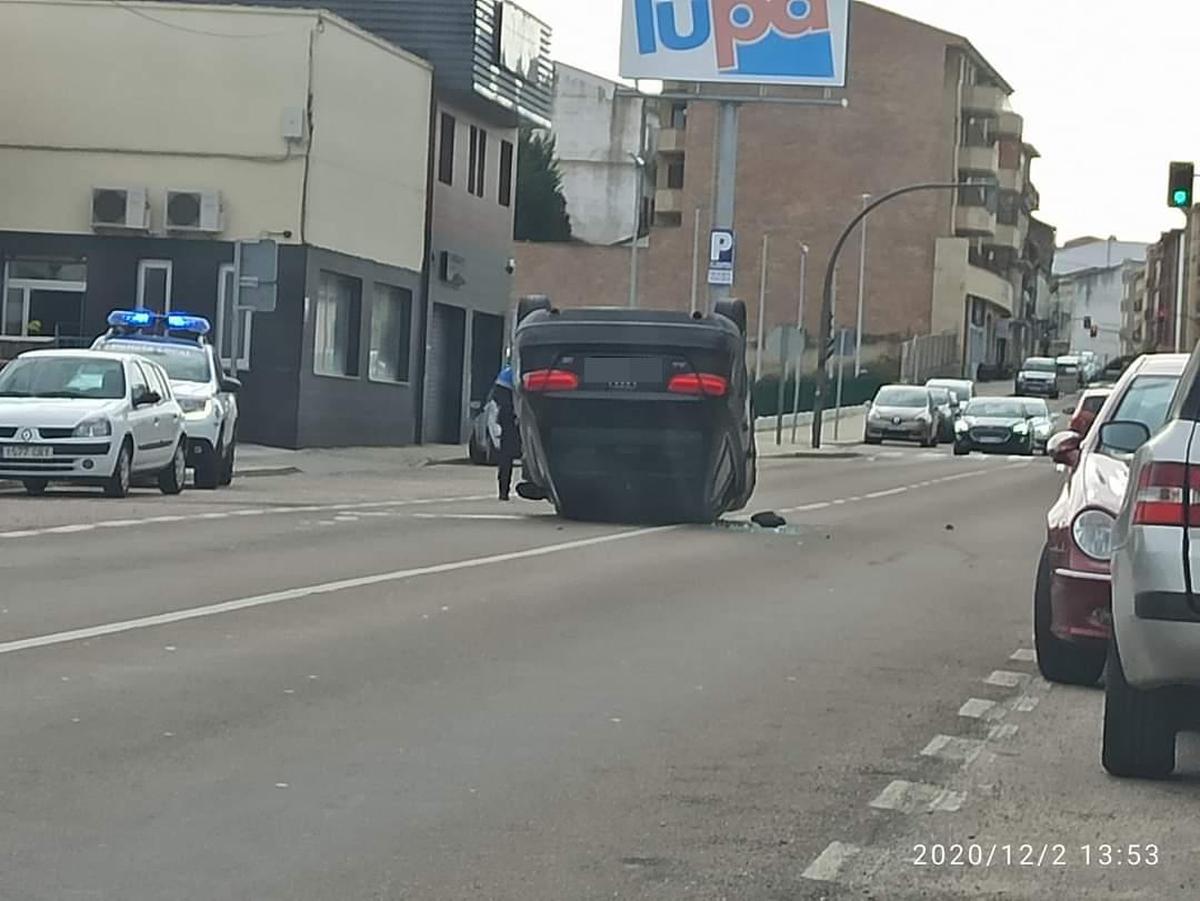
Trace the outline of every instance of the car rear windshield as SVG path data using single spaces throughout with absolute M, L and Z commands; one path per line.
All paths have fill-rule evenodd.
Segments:
M 1135 378 L 1129 387 L 1112 416 L 1112 421 L 1134 421 L 1142 423 L 1154 434 L 1163 424 L 1180 376 L 1164 375 L 1147 375 Z
M 0 397 L 72 398 L 113 400 L 123 398 L 126 392 L 123 366 L 119 361 L 82 357 L 35 357 L 19 358 L 0 371 Z
M 1053 373 L 1056 369 L 1055 361 L 1048 358 L 1031 358 L 1026 360 L 1022 367 L 1022 371 L 1049 372 Z
M 880 389 L 875 399 L 875 403 L 885 406 L 902 407 L 924 407 L 929 405 L 929 390 L 925 388 L 900 386 L 886 386 Z
M 1006 418 L 1022 418 L 1026 416 L 1025 407 L 1022 401 L 1002 398 L 981 398 L 972 401 L 965 410 L 966 416 Z
M 171 381 L 205 383 L 210 380 L 210 368 L 207 352 L 201 349 L 182 346 L 160 345 L 147 342 L 123 341 L 121 342 L 105 342 L 105 348 L 136 354 L 156 362 L 166 370 Z

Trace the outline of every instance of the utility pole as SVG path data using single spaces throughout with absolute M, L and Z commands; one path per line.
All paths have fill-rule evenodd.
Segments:
M 766 314 L 765 303 L 767 288 L 769 241 L 769 235 L 763 235 L 763 241 L 757 323 L 757 343 L 755 373 L 756 384 L 762 379 L 763 367 L 763 358 L 765 335 L 765 322 Z
M 854 373 L 856 380 L 862 373 L 862 339 L 864 323 L 864 309 L 867 245 L 867 221 L 864 219 L 861 225 L 860 236 L 860 253 L 858 287 L 858 298 L 856 322 L 855 353 L 855 366 Z M 871 197 L 870 193 L 862 193 L 862 206 L 864 210 Z
M 797 435 L 797 423 L 800 394 L 800 379 L 804 353 L 806 348 L 806 342 L 804 328 L 804 315 L 807 261 L 810 248 L 807 244 L 801 244 L 800 281 L 797 320 L 797 331 L 800 343 L 795 372 L 792 411 L 792 423 L 791 442 L 795 443 Z

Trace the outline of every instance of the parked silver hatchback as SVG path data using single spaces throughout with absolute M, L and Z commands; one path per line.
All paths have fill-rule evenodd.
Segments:
M 1154 433 L 1142 423 L 1155 421 L 1153 415 L 1140 422 L 1113 420 L 1102 425 L 1099 438 L 1109 448 L 1134 454 L 1123 506 L 1111 530 L 1112 560 L 1112 597 L 1114 640 L 1107 663 L 1102 761 L 1105 768 L 1115 776 L 1161 778 L 1174 771 L 1176 733 L 1200 728 L 1200 586 L 1193 584 L 1200 573 L 1200 347 L 1196 348 L 1175 390 L 1166 383 L 1159 397 L 1148 397 L 1145 402 L 1161 409 L 1163 425 Z

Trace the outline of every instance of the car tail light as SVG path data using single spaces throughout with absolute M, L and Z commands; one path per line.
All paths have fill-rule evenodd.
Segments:
M 724 396 L 728 390 L 728 380 L 721 376 L 707 373 L 689 373 L 672 376 L 668 383 L 668 392 L 692 395 L 702 395 L 718 397 Z
M 526 391 L 533 392 L 548 392 L 569 391 L 577 389 L 580 383 L 580 379 L 574 372 L 558 369 L 543 369 L 525 373 L 523 377 L 523 386 Z
M 1139 475 L 1133 514 L 1133 524 L 1150 525 L 1185 526 L 1189 520 L 1189 513 L 1196 514 L 1200 511 L 1188 510 L 1186 506 L 1197 507 L 1197 488 L 1200 481 L 1200 470 L 1189 472 L 1186 463 L 1152 463 L 1142 469 Z

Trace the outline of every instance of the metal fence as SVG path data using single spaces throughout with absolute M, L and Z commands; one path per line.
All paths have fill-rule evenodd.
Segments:
M 901 347 L 901 381 L 910 384 L 922 384 L 929 378 L 958 376 L 961 372 L 959 356 L 960 350 L 958 337 L 953 331 L 940 334 L 918 336 L 904 342 Z

